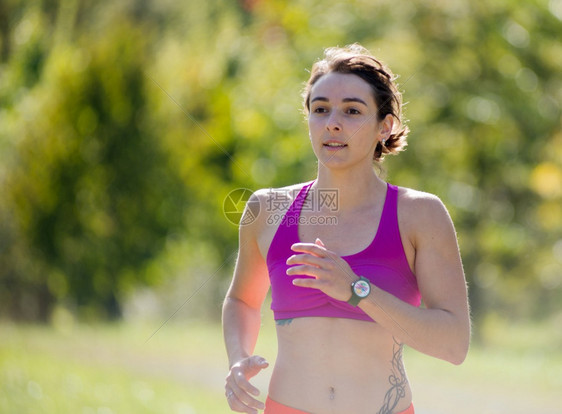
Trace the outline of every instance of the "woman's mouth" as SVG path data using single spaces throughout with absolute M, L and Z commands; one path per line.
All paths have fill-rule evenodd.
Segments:
M 341 149 L 347 147 L 347 144 L 340 142 L 326 142 L 328 143 L 324 143 L 323 146 L 332 149 Z

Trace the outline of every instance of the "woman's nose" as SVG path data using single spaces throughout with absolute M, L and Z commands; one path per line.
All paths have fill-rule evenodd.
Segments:
M 326 126 L 327 130 L 331 132 L 337 132 L 341 131 L 342 128 L 340 120 L 337 113 L 335 111 L 331 113 L 330 113 Z

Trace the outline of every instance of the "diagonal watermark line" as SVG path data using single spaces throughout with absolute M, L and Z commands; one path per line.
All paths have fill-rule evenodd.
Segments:
M 215 271 L 176 309 L 152 334 L 148 337 L 144 343 L 145 344 L 161 330 L 181 309 L 212 280 L 225 265 L 226 263 L 230 261 L 232 257 L 236 255 L 239 249 L 237 249 L 229 255 Z
M 385 310 L 380 304 L 373 300 L 374 302 L 388 318 L 392 320 L 395 325 L 411 340 L 413 344 L 417 344 L 416 343 L 415 339 L 411 337 L 405 329 L 396 321 L 394 317 Z M 362 129 L 365 124 L 369 122 L 378 115 L 378 108 L 376 112 L 365 120 L 359 127 L 359 128 L 350 135 L 345 142 L 346 144 L 351 141 L 356 134 Z M 332 259 L 335 264 L 353 281 L 353 276 L 340 264 L 336 260 Z M 409 76 L 406 80 L 401 86 L 405 85 L 416 75 L 420 72 L 423 66 L 419 67 L 413 74 Z M 390 97 L 388 100 L 384 102 L 384 105 L 390 101 Z M 330 159 L 336 155 L 334 154 L 328 158 Z
M 184 114 L 187 117 L 212 141 L 213 141 L 216 146 L 231 160 L 232 164 L 239 168 L 245 174 L 249 177 L 251 176 L 246 169 L 242 167 L 222 145 L 215 139 L 212 136 L 196 119 L 175 100 L 174 97 L 169 94 L 154 78 L 147 74 L 147 75 L 158 88 L 179 108 Z
M 392 320 L 395 325 L 404 333 L 404 335 L 408 337 L 412 342 L 415 346 L 417 344 L 414 338 L 412 338 L 409 334 L 400 324 L 400 323 L 395 320 L 393 316 L 386 311 L 380 304 L 371 297 L 371 299 L 382 311 L 388 318 Z M 353 282 L 354 278 L 354 274 L 350 274 L 346 268 L 339 263 L 334 259 L 330 258 L 337 267 L 341 269 Z M 346 259 L 341 259 L 344 260 Z
M 415 339 L 411 337 L 405 329 L 395 320 L 393 316 L 386 311 L 380 304 L 373 300 L 374 302 L 388 318 L 392 320 L 395 325 L 411 340 L 413 344 L 417 344 L 416 343 Z M 375 112 L 374 114 L 366 119 L 353 134 L 352 133 L 345 142 L 346 144 L 352 140 L 353 138 L 361 129 L 366 123 L 371 121 L 373 118 L 377 116 L 378 112 Z M 405 85 L 416 75 L 420 72 L 423 66 L 419 68 L 412 74 L 411 74 L 401 86 Z M 336 261 L 332 259 L 337 266 L 345 273 L 346 273 L 349 278 L 353 279 L 353 275 L 349 274 L 349 272 L 340 264 Z M 391 100 L 389 99 L 383 103 L 386 104 Z M 334 156 L 334 153 L 330 158 Z
M 197 120 L 178 103 L 164 88 L 149 75 L 147 75 L 168 97 L 205 135 L 215 143 L 232 162 L 233 164 L 238 166 L 245 174 L 249 176 L 247 171 L 239 166 L 228 151 L 209 134 Z M 146 340 L 145 344 L 153 337 L 202 289 L 209 281 L 215 277 L 224 266 L 238 250 L 237 249 L 227 257 L 214 273 L 209 276 L 176 310 L 162 323 L 160 327 L 153 332 Z M 375 301 L 375 303 L 389 319 L 391 319 L 398 328 L 416 345 L 416 341 L 408 333 L 382 306 Z M 366 123 L 372 120 L 377 114 L 377 112 L 363 122 L 359 127 L 345 142 L 350 142 Z M 350 278 L 353 279 L 353 276 L 342 266 L 336 261 L 332 259 L 337 266 Z M 422 69 L 420 68 L 410 76 L 402 85 L 403 86 Z M 389 102 L 387 100 L 385 104 Z

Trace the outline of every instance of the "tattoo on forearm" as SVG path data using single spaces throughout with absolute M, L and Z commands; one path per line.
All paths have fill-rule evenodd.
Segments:
M 280 326 L 284 326 L 292 324 L 293 318 L 289 318 L 291 319 L 284 319 L 276 320 L 276 325 Z
M 389 377 L 390 389 L 385 393 L 383 405 L 377 414 L 391 414 L 401 398 L 405 397 L 406 389 L 406 376 L 402 361 L 402 353 L 403 345 L 394 339 L 393 356 L 391 363 L 391 374 Z

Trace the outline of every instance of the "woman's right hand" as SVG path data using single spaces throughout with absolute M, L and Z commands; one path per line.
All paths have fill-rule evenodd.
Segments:
M 243 359 L 234 364 L 231 368 L 226 380 L 225 388 L 226 392 L 225 394 L 230 407 L 233 411 L 251 414 L 257 414 L 259 410 L 264 410 L 264 404 L 252 396 L 259 396 L 260 392 L 257 388 L 250 384 L 249 379 L 255 376 L 263 369 L 269 366 L 268 362 L 260 356 L 255 355 Z

